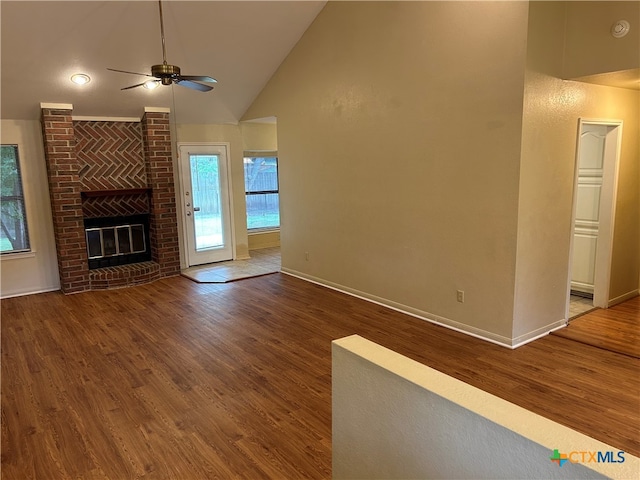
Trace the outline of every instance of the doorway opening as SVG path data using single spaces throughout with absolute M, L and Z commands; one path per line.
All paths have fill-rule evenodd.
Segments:
M 234 247 L 232 226 L 231 185 L 227 144 L 178 144 L 182 185 L 182 212 L 183 226 L 187 247 L 186 255 L 188 266 L 231 260 L 234 256 Z
M 596 120 L 580 119 L 579 124 L 574 185 L 570 266 L 566 313 L 568 320 L 596 307 L 605 308 L 609 307 L 609 291 L 617 184 L 618 167 L 621 144 L 622 121 L 614 120 Z

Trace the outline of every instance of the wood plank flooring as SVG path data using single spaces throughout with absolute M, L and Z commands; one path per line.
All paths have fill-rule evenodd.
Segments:
M 553 332 L 554 335 L 615 352 L 621 353 L 636 358 L 640 358 L 640 295 L 623 303 L 614 306 L 608 309 L 597 309 L 571 320 L 567 327 Z
M 355 333 L 634 455 L 640 455 L 640 389 L 638 360 L 551 335 L 512 351 L 292 277 L 277 274 L 225 284 L 198 284 L 180 276 L 137 287 L 65 296 L 57 292 L 2 300 L 2 479 L 47 478 L 174 478 L 183 479 L 224 478 L 331 478 L 331 340 Z

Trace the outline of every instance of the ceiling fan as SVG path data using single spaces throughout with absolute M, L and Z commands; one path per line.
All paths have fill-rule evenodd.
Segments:
M 218 81 L 209 76 L 204 76 L 182 75 L 178 66 L 168 64 L 166 60 L 166 53 L 164 31 L 162 7 L 161 0 L 159 0 L 159 9 L 163 59 L 163 63 L 151 66 L 151 74 L 138 73 L 108 68 L 106 69 L 115 72 L 146 76 L 154 78 L 154 80 L 150 80 L 134 85 L 122 88 L 121 90 L 126 90 L 148 85 L 150 81 L 153 84 L 171 85 L 172 83 L 178 85 L 204 92 L 210 91 L 214 87 L 197 82 L 214 83 Z

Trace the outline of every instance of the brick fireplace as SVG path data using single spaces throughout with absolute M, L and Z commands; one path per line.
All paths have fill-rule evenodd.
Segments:
M 141 121 L 81 120 L 72 118 L 72 105 L 42 104 L 43 141 L 48 175 L 61 290 L 65 293 L 114 288 L 146 283 L 160 278 L 180 274 L 177 218 L 168 109 L 146 109 Z M 97 224 L 104 224 L 105 235 L 144 235 L 150 260 L 136 261 L 141 257 L 131 256 L 132 262 L 96 263 L 96 247 L 93 242 L 91 254 L 87 248 L 87 238 L 95 238 Z M 131 226 L 130 218 L 145 218 L 144 234 L 138 233 L 138 224 Z

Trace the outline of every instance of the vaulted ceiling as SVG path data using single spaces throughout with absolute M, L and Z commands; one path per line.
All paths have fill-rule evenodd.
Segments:
M 121 88 L 143 82 L 146 77 L 108 71 L 106 67 L 149 74 L 152 65 L 163 63 L 158 2 L 154 0 L 119 1 L 2 1 L 0 5 L 1 27 L 1 119 L 39 119 L 39 103 L 69 103 L 74 105 L 74 116 L 140 117 L 144 107 L 171 107 L 177 123 L 237 123 L 251 103 L 323 7 L 326 1 L 163 1 L 167 62 L 179 66 L 185 75 L 210 75 L 218 80 L 214 90 L 205 93 L 178 86 L 161 86 L 152 91 L 141 87 L 122 91 Z M 70 82 L 71 75 L 79 72 L 88 74 L 92 80 L 88 85 L 79 86 Z

